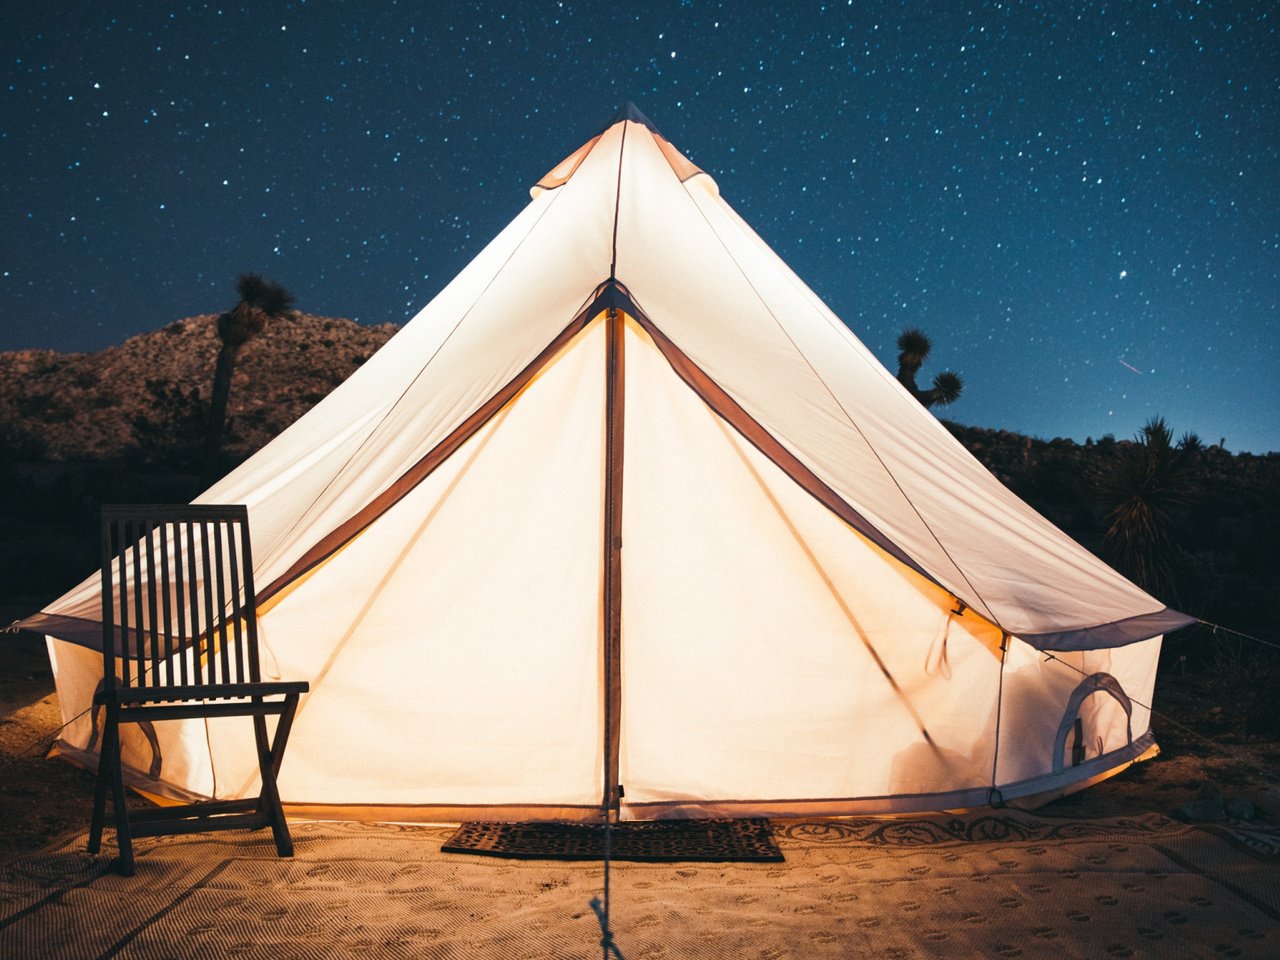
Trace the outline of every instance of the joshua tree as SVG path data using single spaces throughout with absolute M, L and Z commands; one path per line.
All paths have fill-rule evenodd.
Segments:
M 952 371 L 944 371 L 935 376 L 931 390 L 920 390 L 916 382 L 916 375 L 931 351 L 931 341 L 925 333 L 917 328 L 908 328 L 903 331 L 897 340 L 899 368 L 897 378 L 918 401 L 927 408 L 948 405 L 959 399 L 963 390 L 963 381 L 960 375 Z
M 1203 453 L 1205 449 L 1203 442 L 1197 433 L 1188 431 L 1184 432 L 1178 443 L 1178 448 L 1184 453 L 1193 457 L 1197 456 Z
M 250 273 L 240 276 L 237 285 L 239 300 L 233 308 L 217 317 L 217 331 L 221 344 L 214 375 L 205 451 L 206 468 L 211 474 L 217 468 L 221 455 L 229 395 L 235 363 L 240 349 L 263 330 L 268 321 L 287 316 L 296 298 L 281 285 L 266 281 L 259 275 Z
M 1190 502 L 1194 488 L 1193 463 L 1195 445 L 1184 440 L 1179 449 L 1173 444 L 1171 431 L 1162 417 L 1153 417 L 1140 431 L 1134 443 L 1117 445 L 1111 458 L 1101 465 L 1093 480 L 1099 500 L 1106 509 L 1107 530 L 1102 542 L 1114 552 L 1120 570 L 1141 587 L 1169 602 L 1177 601 L 1173 574 L 1174 534 L 1178 513 Z

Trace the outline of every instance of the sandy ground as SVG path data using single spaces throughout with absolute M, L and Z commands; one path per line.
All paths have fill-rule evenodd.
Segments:
M 1059 960 L 1204 958 L 1208 960 L 1274 960 L 1280 953 L 1280 832 L 1253 824 L 1192 826 L 1156 814 L 1082 821 L 1007 810 L 904 820 L 861 818 L 774 821 L 774 837 L 786 862 L 615 862 L 612 867 L 609 924 L 624 960 L 810 960 L 872 957 L 896 960 L 971 960 L 975 957 Z M 277 859 L 265 831 L 159 837 L 146 841 L 135 877 L 120 877 L 104 859 L 83 853 L 84 833 L 68 836 L 40 853 L 0 863 L 0 956 L 84 960 L 173 957 L 279 960 L 355 957 L 395 960 L 538 960 L 601 957 L 600 930 L 590 902 L 602 893 L 603 871 L 599 861 L 514 860 L 440 851 L 453 827 L 308 821 L 293 824 L 296 857 Z
M 1230 705 L 1214 703 L 1212 689 L 1187 678 L 1165 676 L 1157 687 L 1155 732 L 1163 750 L 1159 757 L 1131 768 L 1113 778 L 1041 808 L 1044 815 L 1087 819 L 1155 813 L 1174 815 L 1180 805 L 1195 800 L 1205 781 L 1215 783 L 1227 799 L 1248 799 L 1264 822 L 1280 818 L 1280 743 L 1242 735 L 1228 722 Z M 64 760 L 46 758 L 47 746 L 61 721 L 43 639 L 26 634 L 0 634 L 0 859 L 37 850 L 59 837 L 87 826 L 92 794 L 92 777 Z

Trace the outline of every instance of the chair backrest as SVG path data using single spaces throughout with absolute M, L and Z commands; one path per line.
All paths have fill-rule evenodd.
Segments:
M 103 505 L 101 514 L 104 685 L 162 691 L 166 687 L 259 682 L 257 621 L 247 509 L 244 505 Z

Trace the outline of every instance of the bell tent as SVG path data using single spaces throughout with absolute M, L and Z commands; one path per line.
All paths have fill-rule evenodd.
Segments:
M 537 182 L 530 204 L 414 319 L 327 398 L 197 500 L 249 506 L 266 673 L 309 681 L 280 778 L 282 797 L 295 812 L 391 819 L 598 818 L 607 805 L 625 818 L 902 812 L 970 807 L 1061 794 L 1113 772 L 1154 749 L 1148 714 L 1162 634 L 1188 622 L 1090 555 L 1002 486 L 928 413 L 722 199 L 717 186 L 632 107 Z M 158 722 L 124 747 L 135 785 L 158 795 L 237 797 L 252 785 L 255 756 L 215 720 Z M 22 624 L 47 637 L 66 728 L 59 749 L 90 766 L 96 762 L 91 700 L 102 675 L 99 578 L 95 575 Z

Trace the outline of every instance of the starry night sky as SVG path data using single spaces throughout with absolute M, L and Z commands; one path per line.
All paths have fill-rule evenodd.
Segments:
M 1280 451 L 1280 12 L 1273 2 L 801 3 L 772 5 L 668 0 L 640 3 L 123 3 L 7 3 L 0 15 L 0 349 L 96 350 L 185 316 L 229 308 L 237 274 L 255 270 L 288 286 L 307 312 L 400 324 L 415 313 L 528 202 L 528 187 L 633 99 L 675 145 L 717 180 L 723 195 L 892 370 L 902 328 L 919 325 L 935 342 L 921 384 L 947 366 L 965 375 L 966 395 L 944 414 L 965 423 L 1052 436 L 1132 436 L 1152 414 L 1232 450 Z

